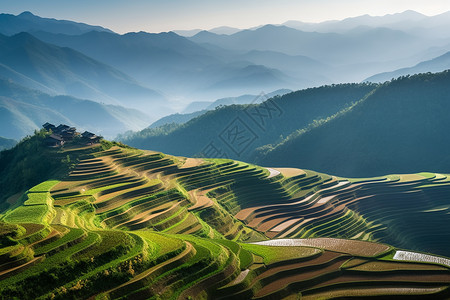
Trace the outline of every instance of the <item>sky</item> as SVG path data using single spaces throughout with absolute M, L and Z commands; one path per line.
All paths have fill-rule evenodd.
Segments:
M 428 15 L 436 15 L 450 10 L 450 0 L 445 0 L 0 0 L 0 13 L 18 14 L 24 11 L 29 11 L 42 17 L 71 20 L 106 27 L 119 33 L 137 31 L 158 32 L 174 30 L 207 29 L 222 26 L 228 26 L 240 28 L 248 28 L 264 24 L 280 24 L 290 20 L 297 20 L 307 22 L 318 22 L 328 20 L 337 20 L 367 14 L 378 16 L 412 10 Z

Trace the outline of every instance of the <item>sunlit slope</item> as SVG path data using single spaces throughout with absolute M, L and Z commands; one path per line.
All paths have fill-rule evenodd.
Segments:
M 396 175 L 364 180 L 349 180 L 301 169 L 265 168 L 231 160 L 192 159 L 122 147 L 103 144 L 103 148 L 94 146 L 88 149 L 44 150 L 57 152 L 75 163 L 68 174 L 47 180 L 8 200 L 13 204 L 3 213 L 0 228 L 0 293 L 3 298 L 50 298 L 145 299 L 225 298 L 230 299 L 279 299 L 300 296 L 305 299 L 336 298 L 346 296 L 381 296 L 404 295 L 436 299 L 449 297 L 450 261 L 442 257 L 398 250 L 394 247 L 422 250 L 424 246 L 446 249 L 445 224 L 448 220 L 445 204 L 447 176 L 439 174 Z M 400 226 L 409 222 L 408 231 Z M 425 196 L 410 197 L 417 193 Z

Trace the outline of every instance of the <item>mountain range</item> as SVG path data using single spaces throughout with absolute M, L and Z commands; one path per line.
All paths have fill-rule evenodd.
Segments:
M 76 36 L 44 33 L 40 32 L 35 34 L 39 39 L 64 47 L 70 47 L 121 70 L 130 75 L 146 86 L 160 90 L 170 98 L 180 98 L 186 104 L 186 98 L 191 98 L 211 99 L 249 92 L 259 93 L 263 86 L 272 89 L 282 88 L 295 85 L 293 78 L 279 70 L 246 61 L 225 58 L 220 51 L 207 49 L 172 32 L 166 33 L 153 34 L 142 32 L 120 35 L 112 33 L 95 31 Z
M 288 21 L 282 24 L 295 29 L 304 31 L 328 33 L 329 32 L 347 32 L 353 30 L 360 30 L 366 28 L 372 28 L 381 27 L 408 32 L 416 35 L 429 36 L 444 38 L 450 37 L 449 33 L 447 29 L 450 24 L 449 17 L 450 13 L 448 12 L 433 16 L 427 16 L 412 10 L 408 10 L 401 13 L 389 14 L 382 16 L 375 16 L 365 15 L 338 20 L 327 21 L 318 23 L 308 23 L 297 21 Z
M 249 29 L 220 28 L 209 31 L 201 31 L 187 38 L 173 32 L 159 33 L 134 32 L 120 35 L 102 27 L 68 21 L 42 18 L 27 12 L 18 15 L 0 14 L 1 31 L 0 44 L 0 78 L 53 96 L 62 95 L 140 110 L 148 116 L 147 124 L 191 106 L 185 112 L 197 117 L 212 99 L 229 98 L 281 89 L 297 90 L 326 84 L 368 81 L 383 81 L 407 73 L 418 72 L 441 71 L 448 67 L 445 54 L 450 50 L 450 37 L 443 35 L 437 36 L 422 34 L 425 30 L 436 30 L 447 24 L 445 15 L 429 17 L 409 11 L 403 13 L 381 17 L 365 16 L 316 24 L 317 28 L 290 22 L 283 25 L 265 25 Z M 142 121 L 127 127 L 142 130 Z M 418 24 L 413 31 L 406 24 Z M 278 136 L 292 133 L 282 131 Z M 399 70 L 389 74 L 382 74 L 393 70 Z M 182 117 L 184 121 L 191 119 Z
M 0 77 L 19 83 L 25 86 L 55 95 L 69 95 L 84 99 L 88 99 L 109 104 L 122 105 L 137 108 L 150 112 L 146 107 L 150 105 L 156 106 L 163 105 L 163 97 L 156 92 L 141 86 L 133 79 L 121 72 L 71 49 L 58 47 L 41 41 L 30 34 L 24 32 L 9 37 L 0 35 Z
M 360 177 L 375 176 L 391 172 L 404 173 L 425 171 L 431 169 L 447 173 L 450 165 L 450 157 L 445 150 L 450 146 L 450 140 L 446 138 L 445 130 L 450 126 L 448 115 L 450 111 L 450 70 L 441 73 L 407 76 L 396 79 L 382 85 L 367 95 L 350 109 L 330 118 L 319 125 L 295 133 L 284 141 L 260 156 L 256 161 L 268 165 L 285 165 L 289 162 L 297 166 L 301 165 L 306 168 L 314 167 L 318 170 L 340 175 Z
M 307 30 L 303 31 L 286 26 L 267 25 L 256 28 L 238 31 L 231 34 L 213 33 L 216 31 L 202 31 L 188 38 L 172 33 L 149 34 L 141 32 L 122 35 L 101 31 L 94 31 L 77 35 L 34 32 L 33 34 L 44 41 L 61 46 L 72 48 L 129 74 L 147 87 L 161 91 L 165 96 L 186 103 L 187 99 L 198 99 L 195 101 L 209 101 L 214 98 L 243 94 L 250 92 L 256 93 L 269 89 L 285 88 L 296 89 L 333 83 L 360 81 L 377 73 L 409 66 L 443 54 L 445 50 L 450 50 L 450 39 L 441 36 L 434 37 L 407 32 L 395 26 L 388 27 L 389 21 L 382 21 L 381 25 L 372 27 L 365 25 L 358 26 L 347 31 L 312 32 Z M 409 24 L 415 21 L 410 12 L 405 12 L 397 17 Z M 352 20 L 352 24 L 366 24 L 365 18 Z M 347 24 L 349 20 L 342 20 L 338 24 Z
M 236 105 L 210 111 L 176 128 L 171 127 L 166 130 L 147 129 L 125 138 L 125 142 L 133 146 L 164 151 L 178 155 L 221 156 L 244 160 L 267 166 L 291 166 L 307 168 L 346 177 L 364 177 L 396 172 L 408 173 L 425 171 L 431 169 L 441 172 L 448 170 L 450 158 L 444 150 L 448 147 L 448 139 L 444 138 L 446 129 L 449 125 L 447 116 L 450 112 L 448 97 L 450 93 L 450 70 L 441 73 L 406 76 L 379 85 L 371 84 L 327 86 L 299 91 L 270 99 L 263 103 L 255 106 Z

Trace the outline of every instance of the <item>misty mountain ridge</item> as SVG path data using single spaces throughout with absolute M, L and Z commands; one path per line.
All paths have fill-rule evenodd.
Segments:
M 0 76 L 26 86 L 56 95 L 70 95 L 78 98 L 87 99 L 99 102 L 137 108 L 150 113 L 146 108 L 150 102 L 162 106 L 163 96 L 156 92 L 140 85 L 133 79 L 120 71 L 86 56 L 79 52 L 69 48 L 61 48 L 41 41 L 30 34 L 24 32 L 8 37 L 0 34 Z
M 110 138 L 115 137 L 118 133 L 130 130 L 136 130 L 144 128 L 148 126 L 148 116 L 139 111 L 119 106 L 101 104 L 93 101 L 83 100 L 68 96 L 52 96 L 36 90 L 32 90 L 9 81 L 0 78 L 0 136 L 16 139 L 18 140 L 27 135 L 40 128 L 43 123 L 50 122 L 57 125 L 61 123 L 74 126 L 83 129 L 96 132 Z
M 414 24 L 414 30 L 430 30 L 446 24 L 446 14 L 429 17 L 410 11 L 402 13 L 378 17 L 365 16 L 321 23 L 335 28 L 334 32 L 314 32 L 269 24 L 245 30 L 223 27 L 208 31 L 201 31 L 189 39 L 172 32 L 157 33 L 136 32 L 120 34 L 83 24 L 81 31 L 65 29 L 66 25 L 74 29 L 78 23 L 41 18 L 27 13 L 17 16 L 1 15 L 0 20 L 5 20 L 18 28 L 25 28 L 30 24 L 28 19 L 48 24 L 52 22 L 64 29 L 50 31 L 43 26 L 37 26 L 32 32 L 0 37 L 0 78 L 11 80 L 23 86 L 41 91 L 50 95 L 69 95 L 74 97 L 139 109 L 150 115 L 148 124 L 181 110 L 190 103 L 198 107 L 188 112 L 198 111 L 206 108 L 211 99 L 228 98 L 232 95 L 257 94 L 265 90 L 287 89 L 296 90 L 336 83 L 359 82 L 374 75 L 415 65 L 435 58 L 450 50 L 450 40 L 443 37 L 425 37 L 410 30 L 403 30 L 401 26 Z M 432 65 L 428 63 L 420 64 L 419 72 L 440 71 L 447 66 L 444 59 L 436 59 Z M 347 30 L 337 30 L 346 26 Z M 184 120 L 191 119 L 179 116 Z
M 285 87 L 287 75 L 278 70 L 273 70 L 263 66 L 257 66 L 259 73 L 251 70 L 254 64 L 245 61 L 231 62 L 220 55 L 172 32 L 155 34 L 141 32 L 122 35 L 102 32 L 92 32 L 77 36 L 61 35 L 56 35 L 43 32 L 39 32 L 35 35 L 47 42 L 64 47 L 70 47 L 87 55 L 130 74 L 145 86 L 163 91 L 167 97 L 182 98 L 197 98 L 208 99 L 228 96 L 235 93 L 242 94 L 246 89 L 233 87 L 233 77 L 241 77 L 241 82 L 251 81 L 255 82 L 260 79 L 262 75 L 278 81 L 273 83 L 274 89 Z M 260 92 L 265 84 L 260 83 L 251 92 Z
M 29 32 L 44 31 L 52 33 L 60 33 L 74 35 L 82 34 L 91 31 L 100 31 L 111 32 L 113 31 L 100 26 L 94 26 L 82 23 L 64 20 L 58 20 L 50 18 L 43 18 L 35 15 L 28 11 L 26 11 L 16 16 L 11 14 L 6 14 L 4 13 L 0 14 L 0 33 L 6 35 L 13 35 L 22 32 Z
M 332 20 L 314 23 L 291 20 L 283 23 L 283 25 L 296 29 L 304 31 L 313 31 L 326 33 L 327 32 L 340 32 L 342 33 L 356 28 L 361 26 L 373 28 L 376 27 L 397 27 L 405 22 L 417 22 L 428 18 L 427 16 L 412 10 L 408 10 L 401 13 L 388 14 L 383 16 L 372 16 L 367 14 L 359 16 L 346 18 L 342 20 Z
M 76 35 L 70 34 L 57 34 L 41 30 L 32 33 L 43 41 L 63 47 L 69 47 L 105 64 L 113 67 L 136 79 L 143 87 L 159 91 L 166 98 L 179 103 L 168 104 L 182 106 L 193 101 L 206 101 L 212 98 L 226 97 L 233 94 L 257 93 L 267 89 L 267 83 L 271 89 L 288 88 L 293 90 L 333 83 L 360 81 L 375 74 L 416 64 L 422 59 L 431 59 L 434 53 L 441 54 L 450 44 L 441 38 L 419 37 L 411 33 L 393 28 L 370 27 L 376 24 L 392 24 L 400 22 L 414 22 L 423 16 L 409 12 L 390 16 L 378 17 L 363 16 L 335 22 L 355 24 L 355 28 L 346 32 L 331 32 L 327 33 L 300 31 L 286 26 L 265 25 L 235 32 L 235 28 L 223 27 L 208 31 L 201 31 L 189 39 L 172 32 L 155 34 L 142 32 L 130 33 L 122 35 L 103 31 L 91 31 Z M 434 23 L 439 24 L 443 23 L 436 16 Z M 229 30 L 226 35 L 219 30 Z M 433 47 L 441 50 L 432 52 Z
M 213 44 L 226 49 L 249 51 L 254 50 L 279 52 L 290 55 L 301 55 L 330 64 L 356 63 L 366 61 L 374 61 L 400 58 L 404 56 L 407 49 L 414 48 L 417 52 L 426 50 L 429 45 L 423 45 L 423 40 L 401 31 L 387 28 L 374 28 L 367 31 L 348 34 L 334 33 L 324 33 L 300 31 L 286 26 L 266 25 L 254 30 L 244 30 L 232 35 L 218 35 L 211 33 L 201 32 L 189 39 L 200 44 Z
M 228 26 L 221 26 L 206 30 L 206 31 L 217 34 L 231 35 L 242 30 L 243 29 L 240 29 Z M 202 31 L 205 31 L 202 29 L 194 29 L 190 30 L 172 30 L 177 34 L 186 37 L 191 37 Z
M 390 80 L 401 76 L 418 74 L 421 73 L 434 72 L 432 73 L 444 71 L 450 68 L 450 52 L 447 53 L 431 60 L 425 61 L 418 64 L 412 67 L 404 68 L 390 72 L 386 72 L 369 77 L 364 81 L 377 82 L 382 82 Z
M 291 90 L 283 89 L 266 94 L 263 93 L 259 95 L 244 95 L 236 97 L 230 97 L 218 99 L 212 102 L 193 102 L 186 107 L 182 113 L 171 114 L 160 119 L 151 124 L 148 128 L 155 128 L 169 124 L 183 124 L 209 111 L 217 108 L 223 106 L 241 104 L 258 104 L 272 97 L 279 95 L 281 96 L 288 93 L 292 92 Z

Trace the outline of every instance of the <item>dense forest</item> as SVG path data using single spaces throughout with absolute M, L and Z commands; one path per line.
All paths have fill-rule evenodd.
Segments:
M 298 129 L 306 127 L 311 123 L 334 114 L 358 101 L 365 95 L 377 87 L 377 85 L 363 83 L 365 84 L 351 84 L 333 85 L 307 89 L 272 98 L 260 104 L 240 105 L 233 105 L 216 108 L 182 125 L 169 125 L 158 128 L 149 128 L 121 139 L 125 143 L 135 147 L 166 152 L 174 155 L 197 156 L 216 156 L 208 154 L 209 146 L 213 145 L 225 157 L 243 160 L 251 160 L 254 156 L 254 150 L 264 145 L 282 142 L 289 135 Z M 232 134 L 240 132 L 240 136 L 236 137 Z
M 288 165 L 313 169 L 342 176 L 357 177 L 374 176 L 392 173 L 410 173 L 431 170 L 438 172 L 448 172 L 450 161 L 450 155 L 444 150 L 450 147 L 447 130 L 450 126 L 449 114 L 450 110 L 450 71 L 435 74 L 425 74 L 401 77 L 384 84 L 351 109 L 313 128 L 295 134 L 276 146 L 272 150 L 260 149 L 257 162 L 267 165 L 283 166 Z

